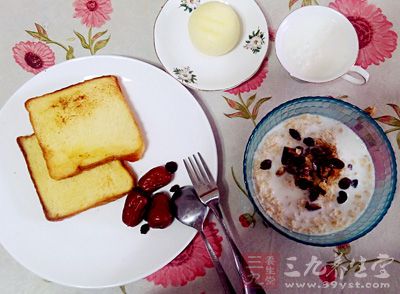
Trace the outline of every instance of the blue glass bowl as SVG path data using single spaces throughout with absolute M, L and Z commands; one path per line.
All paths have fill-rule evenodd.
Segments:
M 260 121 L 249 138 L 244 155 L 243 170 L 246 187 L 251 200 L 264 220 L 280 233 L 291 239 L 308 245 L 321 246 L 334 246 L 356 240 L 371 231 L 383 218 L 390 206 L 394 196 L 396 187 L 397 173 L 395 156 L 391 145 L 386 135 L 376 122 L 366 113 L 352 104 L 336 99 L 328 97 L 302 97 L 282 104 L 271 111 Z M 375 191 L 368 206 L 364 212 L 353 224 L 341 231 L 324 235 L 310 235 L 294 232 L 278 224 L 264 211 L 256 196 L 252 175 L 254 154 L 263 138 L 274 126 L 287 119 L 305 113 L 320 115 L 340 121 L 353 130 L 365 143 L 373 161 L 375 169 Z

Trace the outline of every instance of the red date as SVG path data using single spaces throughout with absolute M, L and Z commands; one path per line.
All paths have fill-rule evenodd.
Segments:
M 142 190 L 135 187 L 127 196 L 123 210 L 122 217 L 123 222 L 128 226 L 134 227 L 140 223 L 143 219 L 148 206 L 149 200 L 148 198 Z
M 161 192 L 155 194 L 152 199 L 150 208 L 148 213 L 147 218 L 148 223 L 151 228 L 158 228 L 162 229 L 168 227 L 172 223 L 174 218 L 171 211 L 170 202 L 170 198 L 167 192 Z
M 152 193 L 168 184 L 172 181 L 174 174 L 177 169 L 177 164 L 174 162 L 169 162 L 164 166 L 159 166 L 154 168 L 150 170 L 144 175 L 140 178 L 138 182 L 138 186 L 143 189 L 147 193 Z

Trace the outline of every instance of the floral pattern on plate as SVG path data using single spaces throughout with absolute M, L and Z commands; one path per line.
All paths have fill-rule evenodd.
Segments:
M 181 0 L 181 3 L 179 7 L 185 8 L 184 9 L 184 11 L 188 11 L 190 13 L 197 8 L 200 4 L 200 0 Z
M 251 50 L 253 53 L 254 54 L 259 53 L 262 48 L 262 47 L 265 43 L 265 35 L 258 27 L 258 30 L 251 33 L 248 38 L 245 42 L 244 48 L 247 49 Z
M 185 66 L 187 67 L 179 68 L 175 68 L 174 67 L 173 72 L 178 80 L 187 84 L 196 84 L 197 80 L 197 76 L 194 74 L 193 70 L 191 70 L 189 66 Z

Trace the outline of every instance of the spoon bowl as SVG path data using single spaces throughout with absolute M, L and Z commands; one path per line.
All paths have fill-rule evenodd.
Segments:
M 194 189 L 190 186 L 185 186 L 178 189 L 174 194 L 172 198 L 172 207 L 174 214 L 178 220 L 182 223 L 186 225 L 194 228 L 199 231 L 203 230 L 203 224 L 207 216 L 209 208 L 201 202 L 198 197 Z
M 172 197 L 172 203 L 171 207 L 175 216 L 180 222 L 197 230 L 205 243 L 207 249 L 218 275 L 225 293 L 236 293 L 236 292 L 228 278 L 213 249 L 206 237 L 203 230 L 204 221 L 207 217 L 209 210 L 207 206 L 202 203 L 193 187 L 191 186 L 184 186 L 176 189 Z

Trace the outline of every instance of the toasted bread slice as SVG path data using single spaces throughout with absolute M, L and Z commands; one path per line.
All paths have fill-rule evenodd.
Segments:
M 63 179 L 77 174 L 83 170 L 117 159 L 131 161 L 140 159 L 144 150 L 144 144 L 142 136 L 127 102 L 124 97 L 115 76 L 104 76 L 85 81 L 42 96 L 29 99 L 25 104 L 30 116 L 31 122 L 44 155 L 50 176 L 55 179 Z
M 46 218 L 51 221 L 61 220 L 79 213 L 93 207 L 108 203 L 121 197 L 131 190 L 135 184 L 132 176 L 128 169 L 118 160 L 104 164 L 83 172 L 78 175 L 62 180 L 54 180 L 49 176 L 44 157 L 35 135 L 27 136 L 18 137 L 17 141 L 25 158 L 29 172 L 41 202 Z

